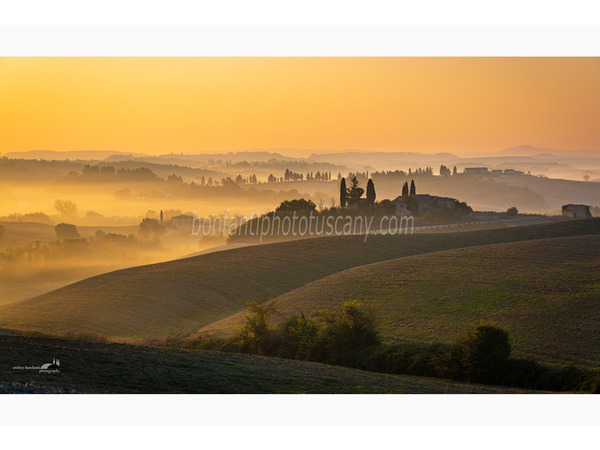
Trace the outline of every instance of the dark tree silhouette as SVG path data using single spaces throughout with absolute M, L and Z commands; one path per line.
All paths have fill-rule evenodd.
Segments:
M 289 201 L 284 201 L 276 208 L 275 212 L 284 214 L 288 213 L 299 212 L 304 212 L 308 213 L 316 211 L 316 204 L 310 200 L 302 199 L 296 199 Z
M 457 175 L 457 167 L 455 166 L 454 165 L 452 175 Z
M 347 189 L 348 197 L 348 202 L 351 206 L 355 206 L 364 193 L 364 188 L 359 187 L 360 183 L 355 175 L 351 180 L 351 186 Z
M 374 203 L 376 198 L 376 194 L 374 186 L 372 179 L 369 179 L 367 184 L 366 197 L 371 207 Z
M 409 189 L 408 182 L 405 182 L 402 189 L 402 195 L 403 197 L 407 197 L 409 193 Z
M 451 172 L 449 168 L 444 165 L 441 165 L 440 168 L 440 176 L 446 176 L 451 175 Z
M 416 189 L 415 185 L 414 180 L 411 180 L 410 191 L 410 195 L 416 195 Z
M 347 191 L 346 187 L 345 178 L 341 178 L 340 189 L 340 204 L 341 208 L 346 206 L 347 198 Z
M 55 231 L 58 239 L 76 239 L 81 238 L 75 225 L 66 223 L 60 223 L 55 226 Z
M 165 230 L 164 228 L 157 219 L 144 218 L 139 226 L 139 231 L 140 235 L 147 236 L 151 234 L 158 235 L 163 234 Z

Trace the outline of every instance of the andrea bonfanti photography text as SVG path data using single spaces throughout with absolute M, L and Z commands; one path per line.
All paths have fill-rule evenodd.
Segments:
M 54 357 L 52 363 L 46 363 L 39 366 L 33 365 L 21 365 L 13 366 L 13 370 L 37 371 L 39 373 L 51 373 L 56 374 L 60 373 L 60 360 Z

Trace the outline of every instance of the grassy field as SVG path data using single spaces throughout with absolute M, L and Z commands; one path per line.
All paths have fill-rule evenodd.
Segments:
M 576 364 L 598 368 L 600 364 L 600 235 L 526 241 L 459 249 L 404 258 L 353 268 L 316 281 L 274 299 L 279 306 L 275 321 L 301 311 L 306 314 L 318 309 L 337 310 L 344 302 L 352 299 L 377 307 L 385 342 L 450 343 L 467 329 L 483 320 L 494 322 L 509 329 L 515 356 L 550 364 Z M 235 332 L 244 322 L 244 312 L 202 328 L 199 334 L 225 336 Z
M 191 352 L 131 346 L 122 344 L 98 344 L 59 340 L 4 336 L 0 336 L 0 383 L 31 383 L 35 385 L 74 390 L 81 393 L 314 393 L 518 393 L 526 391 L 500 387 L 462 384 L 430 378 L 386 375 L 314 363 L 247 355 L 210 352 Z M 60 359 L 60 373 L 55 374 L 43 373 L 33 370 L 13 370 L 15 366 L 40 366 L 54 358 Z
M 522 241 L 538 238 L 577 235 L 600 234 L 600 220 L 591 219 L 489 230 L 429 235 L 397 236 L 369 236 L 365 243 L 364 236 L 341 236 L 309 239 L 241 248 L 163 263 L 126 269 L 94 277 L 29 300 L 0 306 L 0 329 L 27 332 L 34 331 L 57 335 L 68 332 L 96 333 L 113 339 L 125 340 L 193 331 L 242 311 L 247 301 L 260 298 L 271 299 L 311 282 L 350 268 L 372 263 L 443 250 L 502 242 Z M 370 291 L 376 296 L 379 289 L 377 284 L 369 283 Z M 434 270 L 440 268 L 438 263 L 432 262 Z

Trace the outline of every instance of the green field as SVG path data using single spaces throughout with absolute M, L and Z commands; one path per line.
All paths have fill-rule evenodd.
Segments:
M 164 263 L 126 269 L 94 277 L 29 300 L 0 306 L 0 328 L 10 331 L 31 332 L 59 335 L 68 332 L 94 333 L 117 340 L 129 340 L 193 331 L 242 311 L 246 302 L 255 299 L 270 299 L 312 282 L 344 270 L 372 263 L 449 249 L 497 243 L 575 235 L 600 234 L 600 220 L 591 219 L 488 230 L 427 235 L 399 236 L 369 236 L 365 243 L 364 236 L 342 236 L 318 238 L 240 248 Z M 377 295 L 378 285 L 371 284 L 373 294 Z M 433 267 L 439 269 L 439 264 L 432 261 Z M 320 301 L 316 296 L 315 305 Z
M 0 382 L 34 383 L 35 385 L 70 389 L 82 393 L 264 393 L 519 393 L 527 391 L 500 387 L 462 384 L 436 379 L 421 377 L 386 375 L 314 363 L 256 356 L 211 352 L 190 352 L 174 350 L 163 350 L 120 344 L 98 344 L 59 340 L 4 336 L 0 336 Z M 40 366 L 54 358 L 60 359 L 60 373 L 52 374 L 12 369 L 16 366 Z
M 384 338 L 386 342 L 450 343 L 469 327 L 483 321 L 491 321 L 509 329 L 514 355 L 548 364 L 576 364 L 598 368 L 600 364 L 600 235 L 548 239 L 465 248 L 409 257 L 353 268 L 313 282 L 276 298 L 278 310 L 274 323 L 294 313 L 302 312 L 306 314 L 318 309 L 336 311 L 345 301 L 354 300 L 376 306 Z M 202 328 L 200 334 L 222 336 L 233 334 L 244 322 L 244 312 Z

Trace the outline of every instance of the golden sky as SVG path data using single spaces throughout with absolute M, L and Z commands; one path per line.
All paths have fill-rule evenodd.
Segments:
M 109 150 L 155 154 L 230 151 L 258 148 L 278 148 L 340 150 L 345 149 L 466 153 L 495 151 L 523 144 L 546 148 L 600 151 L 600 58 L 87 58 L 0 58 L 0 152 L 36 150 Z

